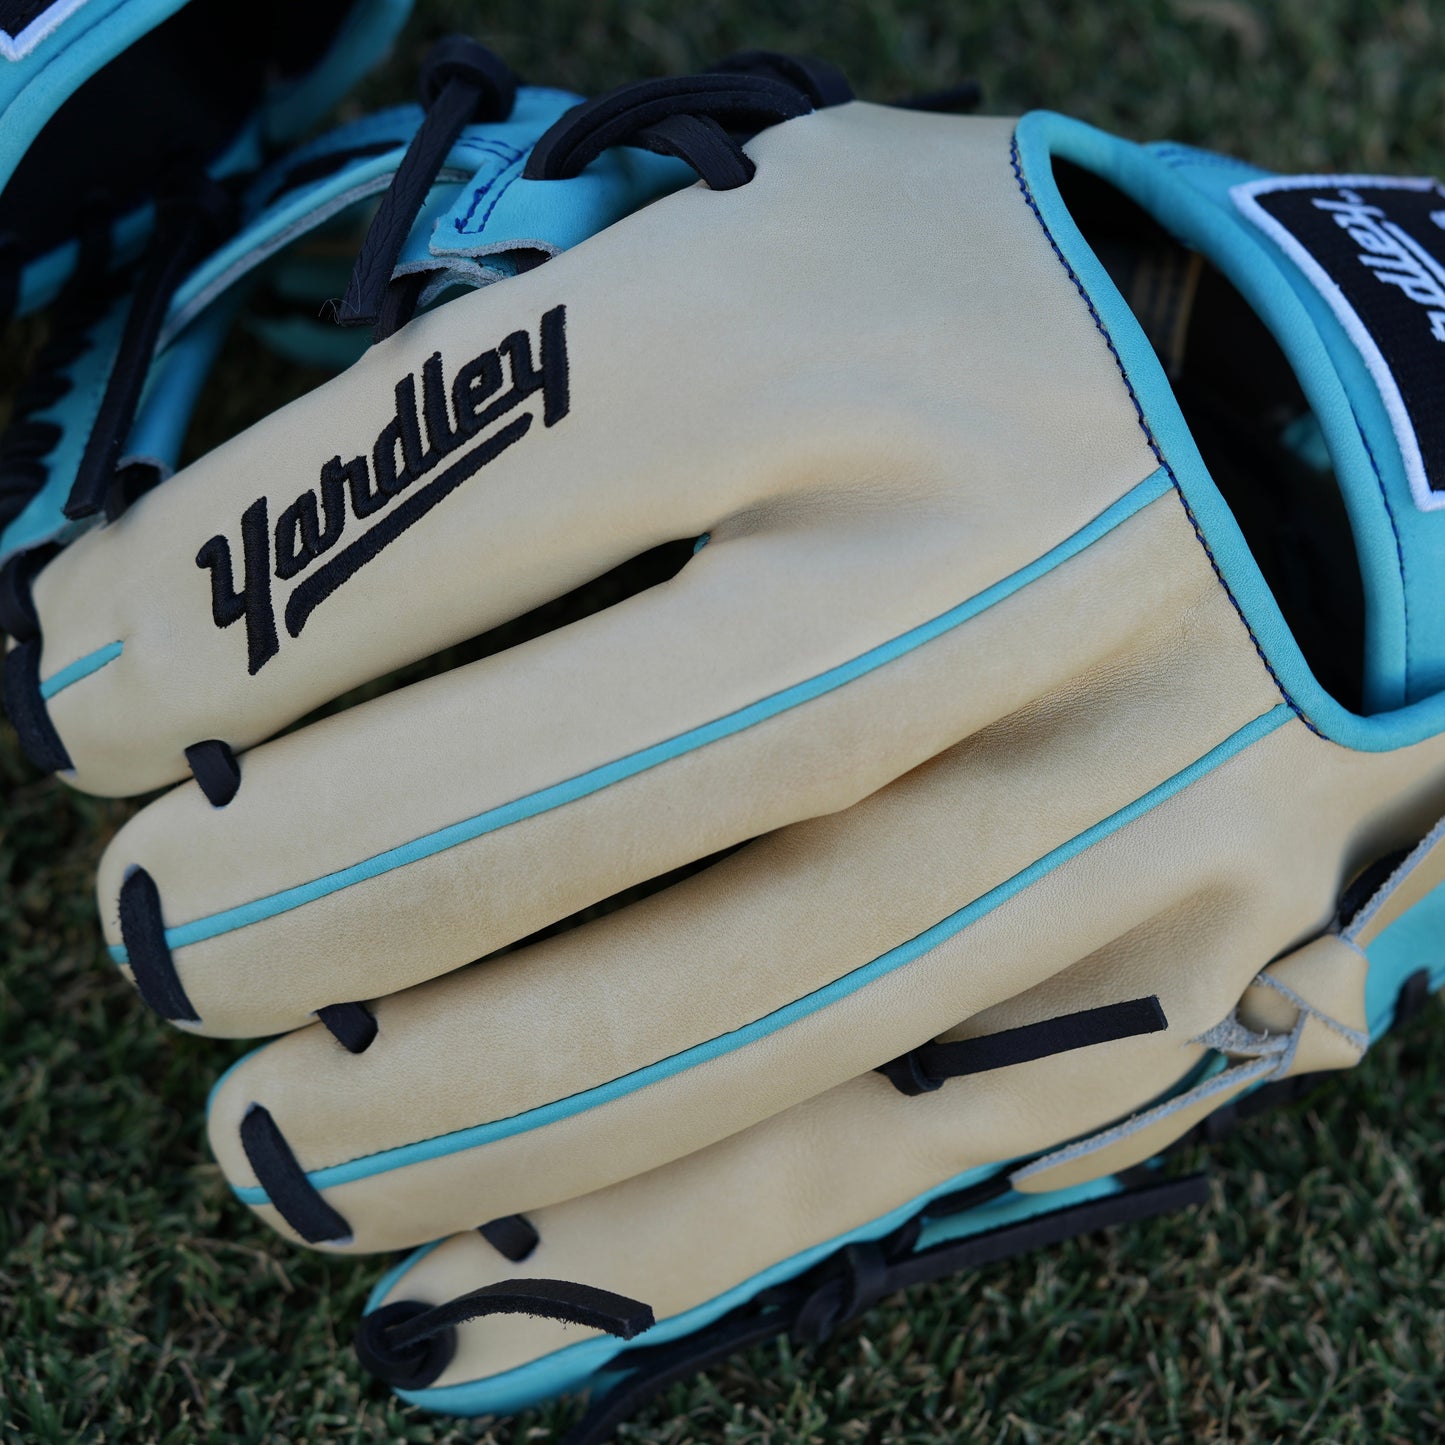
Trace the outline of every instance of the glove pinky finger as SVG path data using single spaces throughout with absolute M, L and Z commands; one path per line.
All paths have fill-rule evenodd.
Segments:
M 596 1445 L 660 1389 L 741 1349 L 785 1333 L 798 1343 L 819 1342 L 890 1294 L 1089 1232 L 1205 1203 L 1205 1176 L 1174 1174 L 1164 1158 L 1197 1134 L 1213 1142 L 1236 1117 L 1296 1098 L 1312 1073 L 1348 1066 L 1443 978 L 1410 968 L 1381 936 L 1406 912 L 1424 923 L 1445 904 L 1418 889 L 1437 877 L 1443 863 L 1438 829 L 1361 904 L 1347 894 L 1336 926 L 1264 968 L 1219 1025 L 1180 1048 L 1148 1025 L 1103 1027 L 1056 1031 L 1053 1051 L 1036 1049 L 1030 1025 L 973 1036 L 975 1070 L 921 1093 L 904 1089 L 887 1069 L 854 1079 L 699 1152 L 589 1195 L 481 1226 L 418 1250 L 376 1286 L 358 1337 L 363 1363 L 415 1405 L 460 1416 L 515 1411 L 559 1394 L 592 1388 L 594 1401 L 566 1445 Z M 583 1339 L 553 1319 L 475 1312 L 453 1329 L 448 1307 L 467 1313 L 472 1294 L 526 1292 L 536 1276 L 564 1300 L 585 1300 L 597 1289 L 646 1302 L 657 1322 L 631 1335 L 607 1322 Z M 426 1361 L 378 1358 L 374 1343 L 395 1320 L 421 1319 Z M 1136 1093 L 1152 1068 L 1156 1100 L 1101 1125 L 1095 1102 L 1125 1075 Z M 1178 918 L 1160 917 L 1110 948 L 1114 962 L 1177 937 Z M 1022 998 L 1024 1015 L 1046 1004 L 1056 1015 L 1071 992 L 1068 974 Z M 1192 1049 L 1199 1065 L 1170 1078 Z M 1179 1001 L 1153 999 L 1160 1015 Z

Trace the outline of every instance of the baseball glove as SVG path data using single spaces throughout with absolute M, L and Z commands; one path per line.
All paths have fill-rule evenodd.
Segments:
M 379 338 L 347 372 L 188 466 L 37 570 L 13 573 L 7 695 L 33 757 L 89 792 L 126 795 L 177 783 L 121 829 L 100 866 L 99 901 L 111 952 L 153 1008 L 195 1034 L 280 1036 L 227 1072 L 210 1101 L 211 1143 L 238 1197 L 287 1237 L 348 1254 L 425 1244 L 376 1289 L 357 1342 L 364 1364 L 421 1406 L 470 1415 L 611 1381 L 581 1429 L 594 1440 L 659 1382 L 777 1330 L 814 1340 L 893 1289 L 1029 1245 L 1200 1198 L 1159 1161 L 1197 1128 L 1291 1093 L 1303 1075 L 1347 1067 L 1445 977 L 1445 615 L 1429 604 L 1445 563 L 1445 194 L 1430 180 L 1282 176 L 1176 145 L 1136 146 L 1055 114 L 971 119 L 854 103 L 826 68 L 751 56 L 725 72 L 629 87 L 574 109 L 447 209 L 441 225 L 544 214 L 560 189 L 656 149 L 699 178 L 500 282 L 450 299 L 395 259 L 447 130 L 434 104 L 381 206 L 342 306 Z M 438 652 L 448 665 L 376 685 Z

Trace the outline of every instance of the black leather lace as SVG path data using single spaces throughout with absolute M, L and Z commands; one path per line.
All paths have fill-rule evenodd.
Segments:
M 728 190 L 747 183 L 756 171 L 743 148 L 744 142 L 764 128 L 852 98 L 852 91 L 842 74 L 824 62 L 754 50 L 732 56 L 703 74 L 641 81 L 625 85 L 573 108 L 550 128 L 534 146 L 523 175 L 540 180 L 572 178 L 610 146 L 627 145 L 677 157 L 689 164 L 712 190 Z
M 746 139 L 769 126 L 851 98 L 852 92 L 842 74 L 822 61 L 756 51 L 735 55 L 702 75 L 649 80 L 626 85 L 569 110 L 540 138 L 529 157 L 523 176 L 533 180 L 568 180 L 612 146 L 630 145 L 683 159 L 712 190 L 727 190 L 748 183 L 755 171 L 742 146 Z M 514 106 L 517 80 L 506 64 L 485 47 L 464 36 L 453 36 L 435 46 L 424 64 L 421 92 L 426 113 L 368 229 L 335 319 L 344 326 L 371 326 L 374 340 L 384 340 L 412 318 L 429 279 L 424 271 L 395 277 L 396 264 L 411 228 L 453 145 L 467 124 L 507 118 Z
M 467 124 L 506 119 L 515 104 L 517 80 L 509 66 L 486 47 L 465 36 L 451 36 L 435 44 L 424 62 L 420 89 L 426 117 L 412 139 L 368 229 L 336 317 L 339 325 L 372 327 L 374 340 L 382 340 L 405 324 L 415 309 L 422 287 L 411 277 L 393 278 L 394 269 L 411 228 L 453 145 Z
M 11 420 L 0 440 L 0 529 L 10 524 L 45 485 L 49 474 L 47 459 L 62 437 L 60 425 L 40 417 L 72 390 L 71 368 L 90 343 L 90 332 L 117 294 L 114 283 L 103 284 L 109 262 L 109 232 L 104 225 L 91 227 L 80 239 L 77 264 L 53 311 L 50 337 L 40 351 L 33 369 L 15 394 Z
M 402 1299 L 364 1316 L 354 1341 L 358 1357 L 367 1370 L 397 1389 L 424 1389 L 440 1375 L 455 1353 L 455 1325 L 496 1314 L 524 1314 L 600 1330 L 629 1341 L 654 1324 L 651 1308 L 633 1299 L 590 1286 L 551 1279 L 513 1279 L 485 1286 L 436 1306 Z
M 819 1344 L 892 1293 L 1091 1231 L 1201 1204 L 1208 1195 L 1204 1175 L 1165 1179 L 1147 1168 L 1116 1194 L 1008 1226 L 918 1249 L 924 1219 L 938 1221 L 972 1211 L 1009 1193 L 1005 1175 L 932 1201 L 916 1216 L 880 1240 L 849 1244 L 797 1279 L 766 1291 L 704 1330 L 667 1344 L 633 1349 L 615 1363 L 616 1382 L 596 1399 L 561 1445 L 598 1445 L 662 1389 L 736 1352 L 785 1333 L 798 1344 Z M 479 1289 L 441 1306 L 398 1300 L 364 1318 L 355 1343 L 363 1366 L 397 1389 L 424 1389 L 438 1379 L 456 1353 L 455 1324 L 491 1313 L 527 1313 L 588 1325 L 630 1340 L 653 1322 L 646 1305 L 588 1287 L 554 1280 L 513 1280 Z
M 173 179 L 156 202 L 156 220 L 151 239 L 134 280 L 131 300 L 120 343 L 63 513 L 74 521 L 102 512 L 112 521 L 157 477 L 153 475 L 123 477 L 117 466 L 138 407 L 164 321 L 177 288 L 208 249 L 235 224 L 235 204 L 228 188 L 203 173 L 190 173 Z

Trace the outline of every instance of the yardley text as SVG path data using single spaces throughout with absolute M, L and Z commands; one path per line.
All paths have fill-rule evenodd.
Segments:
M 529 431 L 534 417 L 528 410 L 489 430 L 528 398 L 540 393 L 543 424 L 549 428 L 567 416 L 570 404 L 564 307 L 558 305 L 540 318 L 536 361 L 529 332 L 517 331 L 459 367 L 448 383 L 439 351 L 395 384 L 395 414 L 381 427 L 369 452 L 344 461 L 338 453 L 321 467 L 318 483 L 283 509 L 272 527 L 265 495 L 253 502 L 240 517 L 241 580 L 238 587 L 232 540 L 222 533 L 207 540 L 196 555 L 196 565 L 210 574 L 212 619 L 220 629 L 245 619 L 250 673 L 254 676 L 280 649 L 272 586 L 299 578 L 287 598 L 284 615 L 288 635 L 298 638 L 315 608 L 408 528 Z M 343 546 L 343 538 L 376 517 Z

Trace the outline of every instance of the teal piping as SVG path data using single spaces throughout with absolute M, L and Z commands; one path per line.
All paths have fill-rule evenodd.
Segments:
M 40 696 L 47 701 L 74 684 L 91 675 L 122 655 L 123 643 L 118 640 L 99 648 L 61 669 L 40 684 Z
M 1108 180 L 1168 226 L 1171 233 L 1215 262 L 1252 306 L 1286 352 L 1338 459 L 1360 453 L 1358 467 L 1368 469 L 1348 396 L 1299 295 L 1287 283 L 1266 246 L 1144 148 L 1049 111 L 1035 111 L 1020 120 L 1016 136 L 1021 185 L 1048 238 L 1067 263 L 1118 362 L 1122 377 L 1136 400 L 1145 434 L 1176 482 L 1209 557 L 1267 667 L 1306 724 L 1331 741 L 1360 752 L 1390 751 L 1445 732 L 1445 691 L 1387 712 L 1365 716 L 1352 713 L 1325 691 L 1314 676 L 1230 510 L 1208 472 L 1151 342 L 1068 212 L 1053 176 L 1054 159 L 1063 157 Z M 1375 574 L 1382 603 L 1388 567 L 1366 569 L 1366 582 Z M 1383 640 L 1370 639 L 1378 660 Z
M 879 979 L 923 956 L 1059 867 L 1180 792 L 1294 717 L 1291 709 L 1281 703 L 1233 733 L 1200 758 L 1132 802 L 1044 855 L 1038 860 L 925 931 L 857 969 L 755 1021 L 595 1087 L 509 1117 L 438 1135 L 309 1172 L 306 1177 L 320 1190 L 479 1147 L 556 1123 L 630 1094 L 767 1037 L 862 990 Z M 267 1192 L 258 1186 L 233 1186 L 238 1198 L 252 1206 L 269 1203 Z
M 1166 473 L 1160 468 L 1075 533 L 1031 563 L 945 613 L 834 668 L 713 721 L 572 778 L 448 826 L 322 877 L 166 930 L 166 941 L 172 950 L 202 942 L 273 917 L 513 824 L 598 792 L 677 757 L 737 733 L 837 689 L 922 646 L 991 608 L 1079 553 L 1172 489 Z M 114 945 L 109 952 L 118 964 L 127 962 L 124 947 Z

